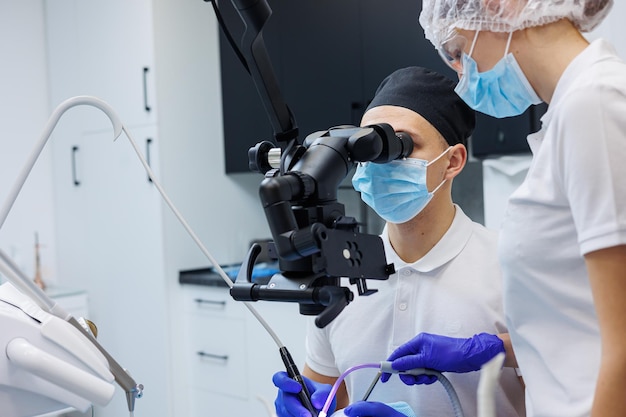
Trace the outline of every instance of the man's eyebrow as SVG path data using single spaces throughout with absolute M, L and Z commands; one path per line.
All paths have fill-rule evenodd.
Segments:
M 403 130 L 399 130 L 396 132 L 401 132 L 407 134 L 412 138 L 413 142 L 419 145 L 422 145 L 425 141 L 424 137 L 418 132 L 416 131 Z

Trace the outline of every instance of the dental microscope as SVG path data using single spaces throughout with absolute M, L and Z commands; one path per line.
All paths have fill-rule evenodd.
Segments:
M 414 148 L 410 135 L 395 132 L 390 125 L 380 124 L 362 127 L 339 126 L 309 134 L 303 141 L 298 141 L 298 128 L 294 116 L 282 98 L 263 39 L 262 29 L 273 12 L 265 0 L 231 0 L 246 27 L 241 43 L 241 49 L 234 45 L 254 81 L 273 128 L 276 145 L 269 141 L 262 141 L 248 151 L 249 169 L 265 174 L 258 191 L 273 239 L 268 253 L 278 259 L 280 273 L 274 274 L 266 285 L 252 282 L 251 276 L 255 260 L 260 251 L 260 247 L 252 245 L 231 291 L 231 296 L 238 301 L 262 301 L 298 302 L 301 315 L 317 315 L 315 322 L 318 327 L 324 327 L 334 319 L 354 297 L 349 288 L 340 286 L 341 277 L 348 278 L 351 284 L 356 285 L 359 296 L 366 296 L 376 292 L 367 288 L 366 279 L 385 280 L 394 272 L 394 266 L 387 264 L 381 237 L 360 232 L 356 218 L 345 216 L 345 206 L 337 201 L 337 192 L 340 184 L 358 162 L 384 163 L 409 156 Z

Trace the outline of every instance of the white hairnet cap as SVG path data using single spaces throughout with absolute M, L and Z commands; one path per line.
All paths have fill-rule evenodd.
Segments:
M 566 18 L 573 22 L 578 29 L 584 32 L 591 30 L 601 22 L 608 13 L 614 0 L 423 0 L 423 5 L 419 20 L 427 37 L 437 49 L 445 41 L 454 28 L 498 32 L 509 32 L 535 26 L 539 26 Z

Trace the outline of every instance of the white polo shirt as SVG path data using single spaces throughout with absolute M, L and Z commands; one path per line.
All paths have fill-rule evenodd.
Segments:
M 310 320 L 306 343 L 306 362 L 311 369 L 320 374 L 336 377 L 353 366 L 384 361 L 396 348 L 421 332 L 428 332 L 455 337 L 468 337 L 481 332 L 499 333 L 505 331 L 501 294 L 501 276 L 496 256 L 497 238 L 495 233 L 471 221 L 457 205 L 454 220 L 449 230 L 431 251 L 415 263 L 407 264 L 401 260 L 390 245 L 386 228 L 382 235 L 388 262 L 393 262 L 397 272 L 384 281 L 367 280 L 368 288 L 378 289 L 377 293 L 367 296 L 355 295 L 354 299 L 336 319 L 323 329 L 318 329 Z M 371 401 L 391 402 L 404 401 L 410 404 L 418 417 L 454 416 L 449 398 L 441 384 L 407 386 L 395 375 L 385 384 L 379 382 L 369 397 Z M 523 391 L 513 369 L 504 369 L 497 395 L 498 416 L 518 416 L 514 408 L 523 409 Z M 446 373 L 458 394 L 466 417 L 476 416 L 476 393 L 479 371 L 464 374 Z M 361 400 L 376 373 L 376 369 L 363 369 L 351 373 L 346 380 L 350 402 Z
M 542 119 L 542 130 L 527 138 L 533 153 L 533 160 L 526 179 L 510 198 L 503 223 L 499 249 L 505 280 L 505 311 L 514 348 L 527 388 L 527 411 L 529 416 L 590 416 L 600 359 L 600 334 L 583 255 L 591 251 L 626 243 L 626 67 L 608 43 L 599 39 L 586 48 L 568 67 L 559 81 L 548 111 Z

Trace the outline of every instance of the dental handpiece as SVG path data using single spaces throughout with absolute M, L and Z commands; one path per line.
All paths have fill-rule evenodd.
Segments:
M 364 395 L 361 401 L 367 401 L 373 390 L 377 384 L 382 374 L 382 371 L 378 371 L 367 390 Z
M 67 321 L 86 336 L 105 357 L 108 361 L 110 370 L 119 386 L 125 391 L 126 398 L 128 409 L 131 414 L 134 413 L 135 404 L 135 400 L 143 396 L 143 385 L 135 382 L 126 369 L 123 368 L 99 343 L 74 317 L 69 317 Z
M 286 368 L 286 370 L 289 376 L 300 384 L 302 388 L 298 394 L 300 400 L 304 406 L 311 414 L 314 417 L 318 417 L 318 412 L 312 404 L 311 401 L 311 396 L 303 377 L 300 373 L 288 350 L 284 345 L 279 349 L 281 358 Z
M 0 271 L 12 284 L 26 295 L 43 310 L 67 322 L 74 327 L 86 337 L 105 357 L 109 365 L 109 369 L 113 375 L 116 381 L 125 392 L 129 412 L 134 413 L 135 400 L 143 395 L 143 384 L 137 384 L 127 371 L 100 345 L 95 336 L 85 329 L 82 324 L 62 307 L 52 299 L 30 280 L 19 267 L 5 252 L 0 249 Z
M 404 371 L 398 371 L 393 369 L 391 365 L 392 361 L 384 361 L 380 363 L 380 370 L 382 373 L 420 375 L 429 375 L 436 376 L 438 380 L 443 386 L 450 400 L 454 413 L 455 417 L 464 417 L 464 415 L 459 398 L 454 388 L 448 379 L 440 372 L 432 369 L 422 368 L 417 368 Z

